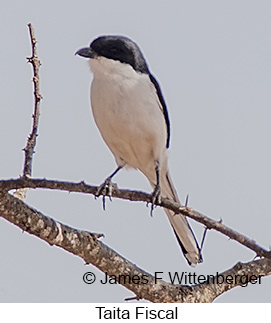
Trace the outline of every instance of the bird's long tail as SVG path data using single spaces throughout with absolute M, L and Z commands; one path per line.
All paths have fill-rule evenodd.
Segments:
M 180 214 L 176 214 L 172 211 L 168 209 L 164 209 L 166 213 L 174 231 L 183 253 L 189 264 L 190 265 L 194 266 L 202 261 L 200 250 L 193 232 L 185 216 Z M 177 194 L 170 177 L 169 172 L 165 172 L 164 174 L 160 174 L 160 182 L 161 196 L 172 200 L 180 204 Z M 154 187 L 154 182 L 149 179 L 152 186 Z

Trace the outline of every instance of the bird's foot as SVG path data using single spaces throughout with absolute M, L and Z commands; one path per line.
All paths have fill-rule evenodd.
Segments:
M 112 193 L 113 189 L 117 188 L 116 184 L 112 183 L 111 178 L 107 178 L 103 184 L 99 186 L 96 192 L 95 196 L 96 198 L 102 195 L 103 201 L 103 210 L 105 210 L 106 206 L 106 196 L 108 196 L 110 200 L 111 201 L 112 201 L 111 196 L 112 198 Z
M 160 204 L 161 202 L 161 193 L 160 186 L 158 185 L 156 185 L 151 196 L 151 211 L 150 213 L 152 217 L 153 213 L 153 211 L 156 203 Z

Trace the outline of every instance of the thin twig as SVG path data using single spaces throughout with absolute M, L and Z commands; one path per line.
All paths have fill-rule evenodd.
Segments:
M 28 24 L 32 50 L 32 56 L 27 58 L 27 61 L 32 64 L 33 69 L 34 99 L 34 110 L 33 117 L 32 130 L 27 140 L 26 147 L 24 148 L 25 158 L 24 163 L 23 172 L 22 176 L 28 178 L 32 177 L 32 165 L 34 150 L 36 145 L 36 141 L 38 134 L 38 127 L 40 112 L 40 103 L 42 96 L 40 92 L 39 83 L 39 68 L 41 64 L 37 54 L 37 46 L 36 48 L 37 41 L 34 33 L 34 29 L 31 23 Z M 18 189 L 14 194 L 15 197 L 22 199 L 26 198 L 26 193 L 27 189 Z
M 39 87 L 39 68 L 41 64 L 38 58 L 37 53 L 37 46 L 36 48 L 37 41 L 35 37 L 33 26 L 30 23 L 28 24 L 30 36 L 32 48 L 32 56 L 29 58 L 27 58 L 28 62 L 32 64 L 34 77 L 33 76 L 34 92 L 34 111 L 33 118 L 32 131 L 28 138 L 26 146 L 24 150 L 25 152 L 25 161 L 23 173 L 23 176 L 31 177 L 32 173 L 32 161 L 37 137 L 38 127 L 40 112 L 40 102 L 42 98 Z

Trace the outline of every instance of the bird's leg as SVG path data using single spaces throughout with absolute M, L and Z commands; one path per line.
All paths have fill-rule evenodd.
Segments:
M 159 162 L 157 162 L 156 165 L 155 169 L 156 175 L 156 184 L 153 191 L 151 199 L 151 217 L 153 212 L 154 207 L 154 203 L 159 203 L 161 202 L 161 198 L 160 181 L 160 175 Z
M 122 166 L 120 166 L 108 177 L 107 177 L 103 184 L 100 185 L 97 190 L 95 196 L 97 197 L 101 195 L 103 196 L 103 208 L 105 211 L 105 197 L 108 195 L 111 201 L 112 191 L 115 185 L 111 181 L 114 176 L 122 169 Z

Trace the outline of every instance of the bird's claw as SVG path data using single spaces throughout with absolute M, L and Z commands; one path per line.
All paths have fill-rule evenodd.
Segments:
M 160 204 L 161 202 L 161 193 L 160 186 L 158 185 L 156 185 L 153 192 L 151 196 L 151 209 L 150 213 L 152 217 L 153 213 L 153 212 L 155 205 L 156 204 Z
M 103 210 L 105 210 L 106 206 L 106 196 L 108 196 L 110 201 L 112 201 L 112 195 L 113 189 L 117 188 L 117 186 L 113 183 L 112 183 L 110 178 L 107 178 L 104 183 L 98 187 L 98 188 L 95 195 L 96 198 L 100 196 L 101 194 L 103 197 Z

